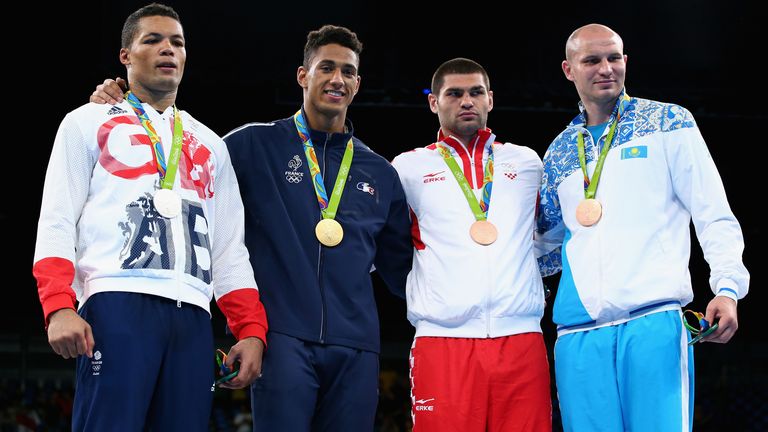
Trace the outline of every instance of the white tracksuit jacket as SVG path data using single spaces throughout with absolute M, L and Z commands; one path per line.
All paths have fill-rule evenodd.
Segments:
M 247 251 L 243 243 L 243 208 L 238 186 L 225 144 L 216 134 L 182 110 L 183 144 L 174 189 L 182 197 L 182 213 L 171 220 L 159 216 L 153 205 L 153 194 L 160 181 L 148 136 L 129 104 L 125 101 L 115 106 L 87 104 L 69 113 L 62 122 L 55 140 L 46 176 L 36 243 L 34 273 L 38 280 L 40 297 L 46 317 L 53 311 L 74 305 L 75 296 L 81 307 L 94 293 L 109 291 L 146 293 L 196 305 L 208 311 L 214 293 L 236 336 L 257 335 L 263 339 L 266 325 Z M 173 137 L 173 106 L 161 113 L 144 103 L 147 114 L 162 141 L 167 159 Z
M 599 151 L 587 130 L 583 112 L 552 142 L 544 158 L 544 174 L 538 223 L 539 236 L 548 242 L 562 245 L 539 258 L 545 275 L 563 271 L 554 305 L 553 317 L 560 333 L 621 322 L 648 311 L 676 309 L 689 303 L 693 297 L 688 267 L 690 252 L 690 223 L 692 218 L 705 257 L 711 268 L 710 285 L 714 293 L 737 299 L 747 294 L 749 275 L 741 260 L 744 245 L 741 229 L 728 204 L 720 176 L 691 114 L 680 106 L 632 97 L 620 118 L 615 137 L 605 161 L 596 196 L 603 206 L 603 215 L 598 223 L 590 227 L 581 226 L 575 219 L 576 206 L 584 199 L 584 178 L 578 161 L 576 141 L 579 130 L 584 137 L 588 174 L 592 176 Z M 610 122 L 619 110 L 618 101 Z M 604 142 L 609 127 L 599 140 Z
M 494 146 L 494 175 L 488 220 L 498 228 L 498 239 L 488 247 L 474 243 L 469 234 L 470 226 L 475 220 L 465 197 L 435 144 L 399 155 L 392 161 L 401 179 L 412 214 L 412 235 L 415 248 L 413 267 L 407 282 L 408 318 L 416 329 L 416 336 L 432 336 L 477 338 L 496 337 L 529 332 L 541 332 L 540 323 L 545 305 L 542 282 L 534 253 L 533 241 L 535 212 L 542 169 L 541 160 L 532 149 L 508 143 L 494 143 L 494 135 L 487 129 L 480 132 L 468 148 L 452 137 L 439 137 L 450 149 L 478 199 L 482 192 L 483 172 L 490 145 Z

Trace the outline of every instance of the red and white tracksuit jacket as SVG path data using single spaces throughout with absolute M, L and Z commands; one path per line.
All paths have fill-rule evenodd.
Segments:
M 182 213 L 173 219 L 162 218 L 155 210 L 153 196 L 159 177 L 152 146 L 146 132 L 128 103 L 123 102 L 115 106 L 87 104 L 69 113 L 61 123 L 54 143 L 46 177 L 38 230 L 33 270 L 46 319 L 55 310 L 74 307 L 76 299 L 81 306 L 95 293 L 107 291 L 146 293 L 196 305 L 208 311 L 211 297 L 215 297 L 237 339 L 254 335 L 265 341 L 267 323 L 243 240 L 243 208 L 238 186 L 225 144 L 216 134 L 182 110 L 183 128 L 182 152 L 173 190 L 182 197 Z M 160 113 L 145 104 L 146 111 L 161 140 L 167 159 L 173 137 L 173 106 Z
M 498 238 L 493 244 L 485 246 L 475 243 L 469 235 L 470 226 L 475 220 L 465 197 L 435 144 L 399 155 L 392 161 L 400 176 L 412 214 L 412 237 L 415 248 L 413 267 L 407 282 L 407 298 L 408 318 L 416 329 L 416 337 L 425 336 L 472 338 L 492 338 L 530 332 L 541 332 L 540 322 L 545 304 L 543 285 L 536 259 L 533 240 L 535 212 L 542 173 L 542 162 L 533 149 L 508 143 L 496 143 L 490 129 L 485 129 L 467 146 L 452 137 L 439 137 L 450 149 L 477 197 L 481 197 L 485 163 L 488 157 L 488 149 L 493 145 L 494 173 L 488 220 L 498 229 Z

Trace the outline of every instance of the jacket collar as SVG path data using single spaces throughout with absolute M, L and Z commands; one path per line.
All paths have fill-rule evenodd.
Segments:
M 486 127 L 486 128 L 478 130 L 478 131 L 474 138 L 465 146 L 459 139 L 449 135 L 445 135 L 442 129 L 438 129 L 438 142 L 442 142 L 457 151 L 461 148 L 464 149 L 466 146 L 466 149 L 471 155 L 478 142 L 481 145 L 487 146 L 489 140 L 493 135 L 491 129 Z
M 632 101 L 625 101 L 626 89 L 625 87 L 618 96 L 611 114 L 609 118 L 608 123 L 612 122 L 621 111 L 622 113 L 630 107 Z M 585 107 L 582 101 L 579 101 L 578 105 L 580 113 L 570 122 L 569 127 L 586 127 L 587 121 L 587 115 Z
M 349 139 L 353 137 L 354 133 L 354 129 L 351 120 L 347 117 L 345 120 L 345 131 L 341 133 L 334 133 L 321 131 L 312 129 L 308 122 L 310 135 L 313 145 L 327 145 L 331 146 L 340 145 L 346 145 Z M 306 120 L 307 116 L 302 105 L 302 114 Z

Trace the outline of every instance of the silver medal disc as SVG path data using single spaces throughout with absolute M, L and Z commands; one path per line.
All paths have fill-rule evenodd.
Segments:
M 179 195 L 173 191 L 168 189 L 160 189 L 155 192 L 154 197 L 154 205 L 159 214 L 164 217 L 169 219 L 178 216 L 181 210 L 181 199 Z

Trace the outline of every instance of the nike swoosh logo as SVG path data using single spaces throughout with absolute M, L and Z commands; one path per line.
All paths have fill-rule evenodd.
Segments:
M 434 173 L 424 175 L 423 178 L 434 177 L 438 175 L 442 174 L 446 171 L 442 171 Z

